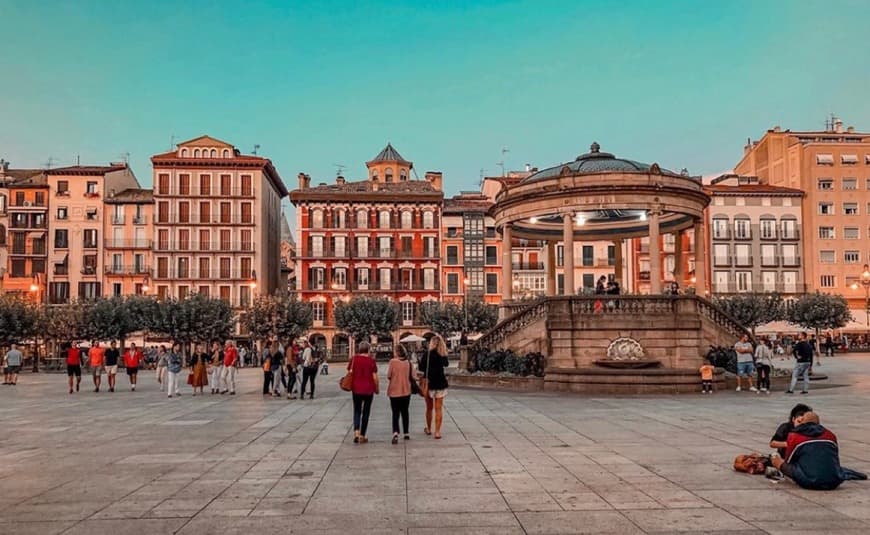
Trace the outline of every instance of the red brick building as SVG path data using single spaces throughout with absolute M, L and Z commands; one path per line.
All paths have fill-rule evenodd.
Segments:
M 388 351 L 396 339 L 411 333 L 422 335 L 427 329 L 418 323 L 421 303 L 440 299 L 440 249 L 441 209 L 443 200 L 441 172 L 427 172 L 423 180 L 412 178 L 413 163 L 404 159 L 389 143 L 375 158 L 366 163 L 367 179 L 349 183 L 340 175 L 334 183 L 311 186 L 309 175 L 299 174 L 299 188 L 290 193 L 290 199 L 296 207 L 296 287 L 300 300 L 312 304 L 315 319 L 310 340 L 336 356 L 346 355 L 349 347 L 349 337 L 335 328 L 334 310 L 337 303 L 358 295 L 385 296 L 400 304 L 401 326 L 392 337 L 380 341 L 379 350 Z

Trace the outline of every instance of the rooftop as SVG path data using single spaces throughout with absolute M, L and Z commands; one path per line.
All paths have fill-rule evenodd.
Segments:
M 600 146 L 597 142 L 593 142 L 588 153 L 580 155 L 573 161 L 548 168 L 533 174 L 522 180 L 523 184 L 564 175 L 596 174 L 609 172 L 628 173 L 644 173 L 653 172 L 667 175 L 678 176 L 684 175 L 660 168 L 655 164 L 647 164 L 623 158 L 618 158 L 612 154 L 600 151 Z
M 83 166 L 77 165 L 44 170 L 47 175 L 58 176 L 97 176 L 116 171 L 120 171 L 128 168 L 125 163 L 119 163 L 106 166 Z
M 387 162 L 396 162 L 410 164 L 412 163 L 404 159 L 392 145 L 389 142 L 386 147 L 368 163 Z
M 153 189 L 129 188 L 108 197 L 104 200 L 108 204 L 147 204 L 153 202 Z

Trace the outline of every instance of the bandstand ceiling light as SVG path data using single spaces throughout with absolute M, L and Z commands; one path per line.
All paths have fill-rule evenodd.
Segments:
M 575 219 L 576 219 L 576 222 L 577 226 L 582 226 L 585 224 L 586 220 L 586 218 L 585 217 L 581 215 L 577 215 Z
M 646 211 L 641 211 L 640 215 L 640 219 L 641 221 L 645 221 L 647 220 L 647 216 Z
M 529 221 L 531 224 L 535 224 L 539 221 L 538 217 L 534 216 L 530 217 Z

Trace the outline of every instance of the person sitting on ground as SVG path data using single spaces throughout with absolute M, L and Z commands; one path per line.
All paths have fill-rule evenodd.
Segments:
M 865 474 L 840 466 L 838 444 L 836 435 L 822 426 L 816 413 L 809 411 L 799 418 L 799 425 L 788 435 L 785 460 L 778 456 L 773 456 L 772 461 L 774 467 L 790 478 L 800 487 L 811 490 L 834 490 L 845 480 L 867 480 Z
M 769 445 L 772 448 L 776 448 L 780 457 L 786 458 L 786 452 L 788 435 L 799 425 L 802 417 L 807 413 L 812 411 L 811 407 L 802 403 L 798 403 L 791 409 L 788 421 L 779 425 L 771 439 Z

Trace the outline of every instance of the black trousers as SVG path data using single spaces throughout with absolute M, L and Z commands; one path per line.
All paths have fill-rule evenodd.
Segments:
M 390 397 L 390 401 L 392 414 L 392 429 L 394 434 L 399 434 L 399 422 L 400 416 L 402 421 L 402 428 L 405 435 L 409 434 L 409 407 L 411 396 L 394 397 Z
M 702 392 L 712 392 L 712 380 L 702 380 Z
M 756 366 L 758 388 L 761 389 L 763 388 L 769 390 L 770 388 L 770 376 L 771 370 L 770 366 L 764 364 L 760 364 Z
M 315 381 L 317 374 L 317 367 L 303 367 L 303 376 L 301 385 L 300 390 L 300 398 L 304 397 L 306 388 L 306 384 L 310 381 L 311 388 L 310 389 L 310 395 L 313 397 L 315 389 Z
M 353 420 L 354 430 L 360 432 L 360 435 L 365 436 L 367 429 L 373 398 L 373 395 L 353 394 Z
M 264 395 L 269 394 L 273 378 L 273 373 L 270 371 L 264 371 L 263 393 Z

